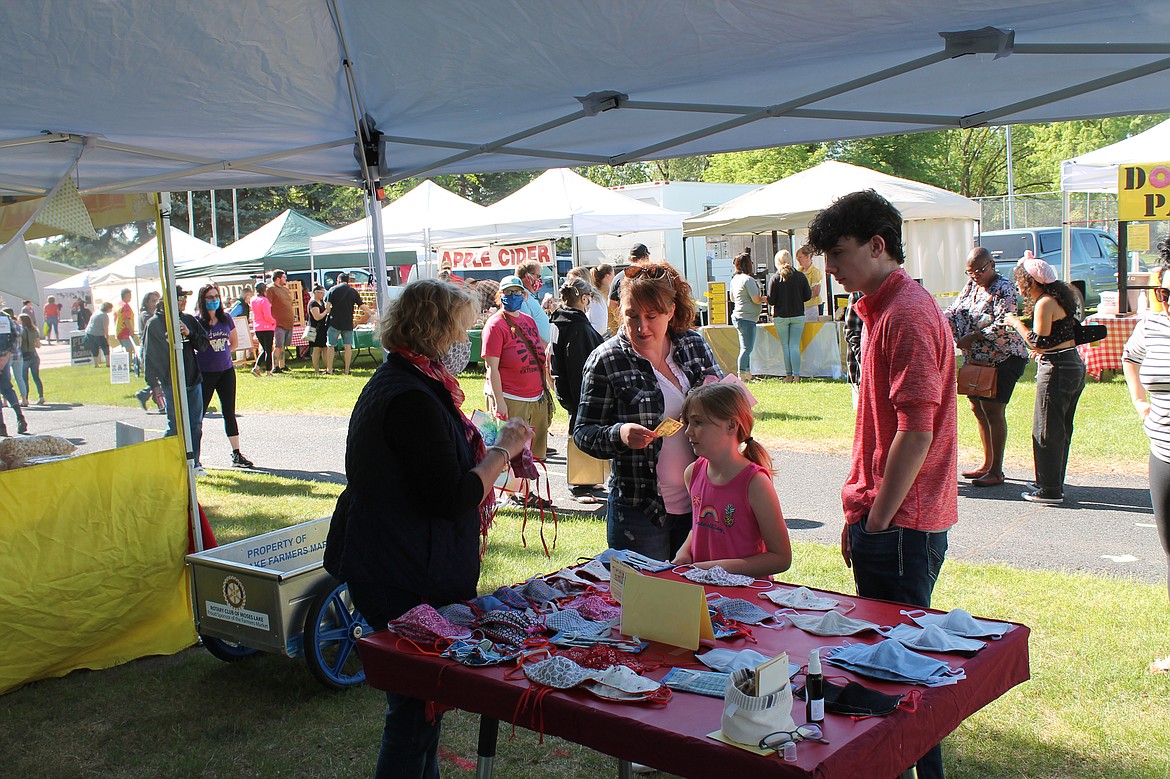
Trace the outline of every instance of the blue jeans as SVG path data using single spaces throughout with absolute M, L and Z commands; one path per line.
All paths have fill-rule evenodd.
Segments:
M 200 464 L 203 409 L 202 383 L 187 388 L 188 417 L 192 436 L 190 444 L 195 463 Z M 162 388 L 166 404 L 168 424 L 164 436 L 173 436 L 177 434 L 176 413 L 172 387 L 170 381 L 163 381 Z
M 735 323 L 739 338 L 738 371 L 742 373 L 750 371 L 750 359 L 755 343 L 757 331 L 756 320 L 736 319 Z
M 28 396 L 28 386 L 24 376 L 24 364 L 22 356 L 19 350 L 10 356 L 9 365 L 11 369 L 12 379 L 21 398 L 26 400 Z
M 644 512 L 618 503 L 617 489 L 611 489 L 607 505 L 607 542 L 611 548 L 621 550 L 629 549 L 658 560 L 670 561 L 685 541 L 691 529 L 692 519 L 691 514 L 667 514 L 665 526 L 660 527 L 651 522 Z
M 1033 431 L 1033 445 L 1036 486 L 1040 490 L 1062 496 L 1076 408 L 1085 384 L 1086 368 L 1076 349 L 1070 348 L 1062 351 L 1041 355 L 1038 361 Z
M 438 750 L 441 731 L 441 714 L 431 723 L 426 716 L 426 701 L 386 691 L 387 707 L 383 732 L 374 779 L 439 779 Z M 387 622 L 398 617 L 421 602 L 416 594 L 374 583 L 350 581 L 346 583 L 355 604 L 370 625 L 385 626 Z M 393 562 L 392 552 L 387 558 L 388 564 Z
M 779 317 L 774 319 L 775 328 L 785 361 L 786 375 L 800 376 L 801 362 L 800 349 L 806 318 L 802 315 L 794 317 Z
M 944 561 L 948 545 L 948 531 L 927 532 L 895 527 L 876 533 L 865 532 L 864 520 L 849 526 L 849 538 L 855 584 L 859 596 L 892 601 L 929 609 L 933 589 Z M 917 764 L 918 776 L 922 779 L 942 779 L 943 769 L 941 746 L 934 746 Z

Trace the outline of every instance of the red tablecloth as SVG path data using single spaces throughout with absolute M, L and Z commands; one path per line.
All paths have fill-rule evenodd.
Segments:
M 1103 370 L 1113 370 L 1117 371 L 1122 369 L 1122 352 L 1126 342 L 1135 329 L 1141 318 L 1135 315 L 1093 315 L 1086 318 L 1085 324 L 1101 324 L 1106 326 L 1108 334 L 1105 339 L 1089 344 L 1083 344 L 1077 347 L 1079 353 L 1085 363 L 1087 373 L 1099 381 Z
M 857 720 L 829 713 L 824 727 L 831 744 L 800 743 L 796 763 L 786 763 L 776 756 L 761 756 L 709 739 L 707 734 L 720 728 L 722 700 L 678 691 L 666 706 L 606 703 L 582 691 L 551 692 L 542 699 L 539 710 L 517 710 L 528 680 L 507 680 L 501 668 L 471 669 L 454 662 L 399 649 L 396 636 L 383 632 L 357 642 L 369 683 L 375 688 L 432 700 L 567 739 L 618 758 L 644 763 L 684 777 L 736 776 L 815 777 L 896 777 L 973 713 L 1029 677 L 1028 627 L 1018 625 L 972 658 L 937 654 L 952 667 L 963 666 L 967 678 L 951 686 L 932 688 L 877 682 L 826 664 L 825 675 L 856 680 L 867 686 L 896 694 L 918 689 L 922 696 L 914 712 L 899 710 L 886 717 Z M 734 649 L 751 648 L 771 657 L 787 650 L 790 661 L 804 665 L 812 648 L 841 644 L 845 639 L 817 637 L 788 624 L 780 630 L 754 628 L 757 645 L 744 640 L 716 642 L 719 646 Z M 848 615 L 887 626 L 910 621 L 898 612 L 904 605 L 840 595 L 836 596 L 858 604 Z M 654 643 L 641 657 L 702 668 L 691 653 Z M 758 589 L 717 588 L 720 592 L 771 606 L 757 597 Z M 803 702 L 794 698 L 793 715 L 798 725 L 804 722 Z M 881 640 L 872 634 L 847 639 L 851 643 Z M 659 679 L 670 669 L 663 667 L 647 675 Z

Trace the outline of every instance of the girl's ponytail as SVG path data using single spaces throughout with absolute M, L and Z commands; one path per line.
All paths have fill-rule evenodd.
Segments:
M 760 466 L 766 470 L 771 478 L 774 474 L 771 457 L 766 448 L 759 443 L 752 437 L 749 436 L 744 443 L 744 449 L 743 454 L 748 460 Z

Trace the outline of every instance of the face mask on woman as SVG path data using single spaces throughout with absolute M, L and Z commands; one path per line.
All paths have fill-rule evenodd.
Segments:
M 206 308 L 210 311 L 217 311 L 220 307 L 220 300 L 216 299 L 217 300 L 211 300 L 206 302 Z
M 454 343 L 443 356 L 441 359 L 442 364 L 453 376 L 457 376 L 466 368 L 470 361 L 471 351 L 471 343 L 469 340 Z
M 523 302 L 524 297 L 522 293 L 509 293 L 502 295 L 501 300 L 504 310 L 510 312 L 515 312 L 519 310 Z

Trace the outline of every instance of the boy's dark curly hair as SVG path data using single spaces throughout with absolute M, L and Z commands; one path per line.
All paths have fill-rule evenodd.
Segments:
M 809 245 L 819 254 L 823 254 L 834 247 L 842 237 L 851 237 L 861 243 L 867 242 L 875 235 L 883 236 L 889 256 L 901 265 L 905 260 L 902 242 L 902 215 L 892 204 L 871 188 L 845 195 L 834 201 L 832 205 L 818 213 L 809 224 Z

